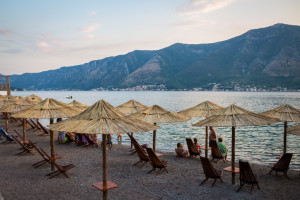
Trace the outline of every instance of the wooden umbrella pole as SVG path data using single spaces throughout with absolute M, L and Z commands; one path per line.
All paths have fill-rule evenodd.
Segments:
M 235 128 L 236 127 L 232 126 L 232 184 L 235 184 Z
M 106 144 L 107 146 L 106 135 L 104 134 L 102 134 L 102 140 L 103 146 L 102 144 L 103 150 L 102 149 L 103 163 L 103 200 L 107 200 L 108 198 L 107 181 L 107 159 L 106 155 L 107 153 Z
M 51 157 L 54 161 L 55 159 L 55 153 L 54 138 L 54 134 L 53 130 L 50 130 L 50 141 L 51 153 Z M 51 170 L 54 171 L 55 169 L 55 167 L 54 163 L 51 162 Z M 50 124 L 53 124 L 54 123 L 54 119 L 52 118 L 50 118 Z
M 23 118 L 23 141 L 25 145 L 26 139 L 26 124 L 27 126 L 26 118 Z
M 286 153 L 287 145 L 287 121 L 284 121 L 284 146 L 283 153 Z
M 153 150 L 155 153 L 156 143 L 156 130 L 153 130 Z M 156 126 L 156 123 L 153 124 Z
M 9 115 L 10 114 L 6 113 L 6 132 L 8 132 L 8 121 Z
M 131 139 L 131 150 L 133 148 L 133 144 Z M 131 136 L 133 137 L 133 132 L 131 132 Z
M 208 155 L 208 126 L 206 126 L 206 133 L 205 146 L 205 156 L 207 159 Z

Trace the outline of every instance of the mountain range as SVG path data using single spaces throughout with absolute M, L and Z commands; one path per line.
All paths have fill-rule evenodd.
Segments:
M 187 44 L 177 43 L 165 48 L 158 50 L 136 50 L 126 54 L 92 61 L 84 64 L 36 73 L 27 73 L 11 76 L 11 85 L 15 87 L 19 87 L 31 90 L 75 90 L 89 90 L 97 88 L 103 88 L 107 89 L 118 88 L 126 88 L 145 85 L 162 85 L 167 89 L 199 88 L 206 89 L 212 89 L 212 87 L 217 85 L 219 89 L 231 89 L 235 87 L 248 87 L 269 88 L 280 87 L 292 89 L 300 89 L 300 26 L 289 25 L 285 24 L 276 24 L 269 27 L 251 30 L 241 35 L 228 40 L 214 43 L 204 44 Z

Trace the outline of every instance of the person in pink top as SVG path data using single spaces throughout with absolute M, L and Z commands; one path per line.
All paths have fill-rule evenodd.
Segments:
M 216 133 L 213 127 L 211 126 L 208 128 L 210 129 L 209 138 L 209 147 L 211 147 L 211 143 L 212 141 L 216 141 Z

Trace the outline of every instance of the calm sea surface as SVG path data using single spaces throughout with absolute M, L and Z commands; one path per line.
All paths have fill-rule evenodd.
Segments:
M 225 107 L 231 104 L 235 104 L 241 107 L 254 112 L 262 112 L 284 104 L 289 104 L 300 109 L 300 93 L 292 92 L 285 93 L 281 92 L 202 92 L 160 91 L 65 91 L 26 91 L 22 92 L 12 92 L 12 95 L 25 97 L 33 93 L 43 98 L 51 97 L 66 103 L 71 103 L 74 99 L 83 103 L 90 105 L 101 99 L 106 100 L 114 106 L 117 106 L 131 99 L 136 100 L 148 106 L 157 104 L 170 111 L 177 112 L 191 107 L 207 100 L 211 101 L 221 106 Z M 275 157 L 281 154 L 283 150 L 283 123 L 279 123 L 270 125 L 249 127 L 236 127 L 236 162 L 239 159 L 245 159 L 253 163 L 264 165 L 269 165 L 277 160 Z M 199 121 L 204 118 L 194 118 L 189 121 L 181 123 L 157 124 L 161 127 L 157 131 L 157 150 L 164 152 L 173 152 L 178 142 L 184 143 L 186 148 L 185 137 L 197 138 L 202 147 L 205 143 L 205 127 L 193 127 L 192 124 Z M 300 137 L 294 135 L 288 134 L 287 139 L 287 151 L 295 154 L 294 158 L 291 163 L 291 169 L 300 170 Z M 214 127 L 217 133 L 217 137 L 223 137 L 224 142 L 229 150 L 229 160 L 231 153 L 231 127 Z M 152 132 L 134 134 L 139 139 L 140 143 L 146 143 L 152 145 Z M 123 144 L 128 145 L 127 136 L 123 136 Z M 297 123 L 289 122 L 287 126 L 296 125 Z M 73 96 L 73 99 L 65 99 L 69 95 Z M 41 121 L 46 125 L 48 120 Z

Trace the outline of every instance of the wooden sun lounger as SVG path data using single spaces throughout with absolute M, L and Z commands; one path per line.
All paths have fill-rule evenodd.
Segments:
M 135 141 L 137 143 L 142 147 L 142 148 L 145 152 L 146 154 L 146 148 L 149 146 L 146 144 L 140 145 L 137 141 L 137 139 L 132 136 L 128 133 L 127 133 L 133 145 Z M 130 150 L 130 152 L 133 152 L 129 155 L 132 155 L 136 153 L 136 152 L 135 148 L 134 150 Z
M 211 150 L 212 156 L 212 160 L 215 160 L 216 158 L 218 164 L 220 160 L 223 160 L 224 164 L 226 161 L 225 156 L 222 155 L 224 154 L 222 154 L 220 149 L 216 141 L 212 141 L 211 144 Z
M 157 167 L 159 169 L 156 173 L 157 176 L 161 171 L 163 168 L 168 174 L 168 170 L 166 168 L 168 164 L 168 162 L 163 160 L 160 160 L 157 155 L 156 155 L 152 149 L 153 148 L 146 148 L 150 161 L 150 162 L 152 166 L 154 168 L 147 173 L 151 173 L 152 171 L 156 171 Z
M 44 134 L 49 135 L 50 135 L 50 134 L 49 130 L 44 127 L 40 122 L 37 122 L 38 126 L 43 130 Z
M 141 168 L 143 168 L 144 167 L 146 163 L 150 161 L 149 157 L 139 144 L 136 140 L 134 143 L 133 141 L 133 144 L 137 153 L 138 156 L 140 160 L 136 163 L 133 165 L 136 165 L 141 162 L 142 162 L 142 164 Z
M 32 153 L 32 152 L 34 149 L 35 148 L 31 146 L 27 146 L 20 141 L 17 137 L 13 136 L 11 137 L 13 137 L 16 142 L 17 140 L 17 143 L 19 143 L 23 150 L 23 151 L 16 154 L 17 155 L 21 154 L 25 152 L 33 154 Z
M 36 122 L 33 121 L 35 120 L 30 119 L 31 123 L 35 126 L 36 130 L 33 131 L 36 131 L 41 130 L 41 129 Z
M 1 126 L 0 129 L 0 136 L 4 136 L 6 140 L 7 141 L 2 142 L 2 144 L 9 143 L 15 143 L 15 142 L 12 136 L 7 133 Z
M 200 158 L 206 179 L 201 182 L 200 185 L 200 186 L 204 184 L 209 178 L 214 179 L 214 181 L 211 187 L 213 187 L 218 179 L 223 183 L 222 179 L 223 170 L 217 170 L 213 167 L 208 158 L 202 157 L 200 157 Z
M 27 118 L 26 120 L 27 124 L 29 124 L 32 129 L 35 129 L 35 127 Z
M 47 174 L 47 176 L 51 176 L 48 178 L 50 179 L 62 173 L 64 175 L 68 178 L 70 177 L 65 173 L 76 166 L 72 164 L 71 164 L 63 166 L 60 165 L 55 162 L 55 160 L 53 160 L 41 147 L 40 149 L 43 153 L 50 161 L 50 162 L 54 164 L 58 170 Z
M 186 138 L 186 141 L 188 148 L 190 156 L 191 157 L 200 155 L 199 156 L 200 158 L 201 152 L 202 151 L 198 152 L 198 151 L 194 143 L 193 143 L 191 138 Z
M 260 189 L 256 175 L 254 175 L 250 166 L 249 162 L 245 161 L 239 160 L 240 178 L 240 186 L 237 191 L 238 193 L 240 190 L 245 184 L 250 185 L 251 185 L 250 194 L 252 194 L 253 189 L 254 185 L 257 185 L 258 189 Z
M 47 156 L 38 148 L 40 147 L 38 147 L 29 140 L 29 144 L 34 147 L 39 154 L 40 154 L 43 159 L 44 160 L 42 160 L 38 162 L 33 164 L 34 167 L 36 168 L 43 165 L 43 164 L 48 163 L 50 164 L 51 163 Z M 55 159 L 61 159 L 62 157 L 56 154 L 55 155 Z
M 28 140 L 24 141 L 24 139 L 22 135 L 16 130 L 14 129 L 15 132 L 22 141 L 20 141 L 24 144 L 28 144 L 29 143 Z
M 291 159 L 293 154 L 291 153 L 284 153 L 281 158 L 280 158 L 276 164 L 273 164 L 273 165 L 270 172 L 269 173 L 270 175 L 272 171 L 275 171 L 277 176 L 278 171 L 279 172 L 283 172 L 285 176 L 289 179 L 288 174 L 287 176 L 287 171 L 288 171 Z

